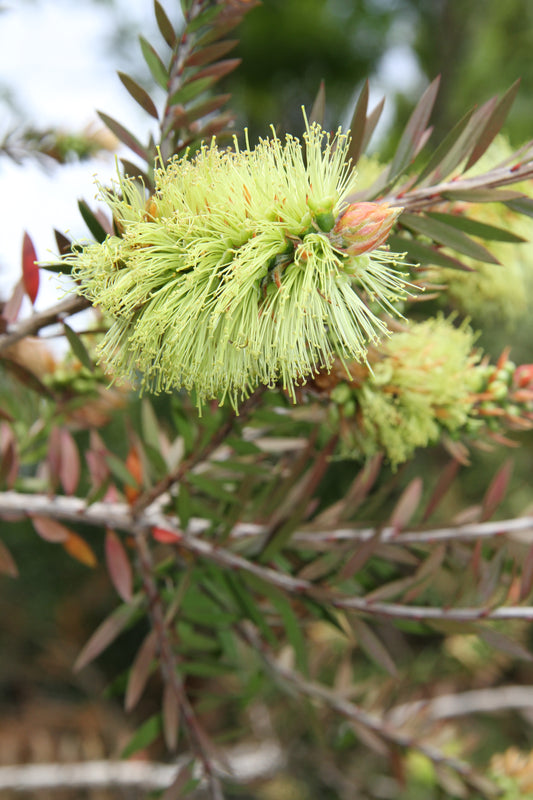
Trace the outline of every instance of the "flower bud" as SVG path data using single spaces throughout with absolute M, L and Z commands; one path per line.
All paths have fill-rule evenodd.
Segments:
M 341 237 L 346 250 L 350 255 L 357 256 L 374 250 L 385 242 L 393 225 L 403 209 L 398 207 L 390 207 L 388 203 L 362 202 L 349 205 L 345 212 L 338 220 L 334 228 L 334 233 Z
M 530 388 L 533 384 L 533 364 L 522 364 L 515 369 L 513 377 L 513 381 L 516 386 L 520 388 Z

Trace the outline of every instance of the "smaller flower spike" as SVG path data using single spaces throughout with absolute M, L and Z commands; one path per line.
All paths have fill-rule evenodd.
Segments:
M 334 228 L 334 233 L 339 235 L 340 241 L 350 255 L 358 256 L 371 251 L 385 243 L 393 226 L 403 209 L 399 207 L 390 207 L 388 203 L 368 202 L 350 204 L 337 221 Z
M 264 139 L 254 148 L 220 149 L 214 140 L 191 158 L 176 159 L 156 172 L 156 192 L 149 199 L 136 182 L 121 178 L 117 192 L 102 191 L 123 237 L 111 236 L 102 244 L 88 246 L 70 260 L 83 293 L 114 320 L 101 345 L 101 355 L 118 378 L 141 375 L 142 385 L 157 391 L 181 387 L 195 391 L 200 405 L 208 398 L 229 399 L 235 405 L 260 384 L 273 385 L 279 381 L 294 400 L 296 388 L 321 369 L 329 369 L 336 355 L 342 362 L 366 360 L 368 343 L 376 343 L 388 330 L 375 311 L 394 311 L 394 303 L 405 296 L 406 278 L 396 267 L 401 257 L 384 250 L 372 250 L 383 243 L 398 212 L 373 203 L 347 207 L 344 198 L 355 190 L 355 175 L 346 161 L 349 138 L 339 130 L 331 137 L 315 124 L 307 125 L 303 143 L 293 137 Z M 356 237 L 365 241 L 364 249 L 354 245 L 352 234 L 346 235 L 348 213 L 355 208 L 361 223 Z M 361 218 L 360 206 L 370 206 L 368 222 Z

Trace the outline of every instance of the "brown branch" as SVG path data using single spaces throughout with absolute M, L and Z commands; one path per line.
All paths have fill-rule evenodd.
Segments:
M 83 310 L 91 306 L 90 302 L 86 298 L 75 295 L 67 297 L 55 305 L 41 312 L 35 313 L 30 317 L 9 326 L 6 332 L 0 335 L 0 352 L 20 340 L 27 336 L 36 335 L 41 329 L 53 324 L 61 322 L 66 318 Z

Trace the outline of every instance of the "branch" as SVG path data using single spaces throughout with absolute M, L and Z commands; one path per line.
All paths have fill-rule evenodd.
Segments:
M 87 299 L 76 295 L 69 296 L 50 308 L 42 312 L 37 313 L 28 318 L 9 326 L 6 333 L 0 335 L 0 352 L 20 340 L 28 336 L 37 334 L 41 329 L 53 324 L 63 321 L 66 318 L 87 308 L 91 305 Z

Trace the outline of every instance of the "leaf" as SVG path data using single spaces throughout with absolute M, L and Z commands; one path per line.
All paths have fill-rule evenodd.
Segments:
M 153 405 L 147 397 L 143 397 L 141 403 L 141 424 L 143 439 L 144 442 L 156 450 L 160 450 L 160 432 L 158 420 L 153 408 Z
M 385 98 L 383 98 L 368 116 L 367 118 L 363 140 L 361 148 L 361 152 L 365 151 L 377 125 L 381 116 L 385 102 Z
M 87 350 L 80 337 L 67 323 L 63 322 L 63 326 L 64 332 L 73 353 L 81 363 L 84 366 L 92 372 L 94 372 L 94 364 Z
M 139 36 L 139 40 L 143 56 L 155 81 L 166 91 L 168 87 L 169 74 L 158 54 L 152 46 L 143 36 Z
M 364 84 L 356 104 L 350 125 L 351 139 L 347 153 L 347 161 L 351 160 L 353 166 L 356 164 L 363 150 L 363 143 L 367 118 L 367 113 L 369 94 L 369 83 L 367 79 Z
M 498 471 L 492 480 L 486 492 L 482 502 L 480 521 L 484 522 L 490 519 L 504 498 L 506 493 L 511 476 L 513 467 L 513 459 L 508 459 Z
M 94 552 L 92 549 L 83 538 L 74 532 L 70 531 L 67 539 L 62 542 L 62 546 L 69 555 L 76 560 L 85 565 L 92 568 L 96 566 L 98 562 Z
M 440 244 L 451 248 L 473 259 L 484 262 L 496 264 L 501 263 L 486 248 L 474 241 L 461 231 L 441 221 L 417 214 L 403 213 L 400 218 L 400 223 L 410 230 L 427 237 Z
M 78 207 L 83 218 L 92 235 L 98 243 L 102 243 L 107 237 L 107 233 L 87 204 L 84 200 L 80 199 L 78 202 Z
M 206 6 L 205 10 L 200 13 L 191 20 L 187 18 L 186 34 L 188 35 L 196 31 L 200 28 L 209 24 L 213 24 L 217 16 L 221 13 L 223 6 L 217 5 L 215 6 Z
M 21 279 L 15 283 L 11 295 L 2 310 L 2 320 L 8 324 L 12 324 L 17 320 L 25 293 L 24 283 L 21 276 Z
M 506 202 L 507 207 L 513 211 L 522 214 L 533 217 L 533 199 L 524 196 L 523 198 L 512 199 Z
M 0 357 L 0 360 L 5 369 L 9 372 L 22 384 L 43 397 L 50 399 L 55 399 L 54 393 L 29 369 L 21 364 L 11 360 L 7 357 Z
M 179 104 L 184 105 L 204 92 L 216 82 L 216 77 L 208 76 L 207 77 L 191 80 L 189 82 L 185 83 L 169 98 L 168 102 L 171 106 Z
M 440 77 L 436 77 L 426 89 L 408 121 L 397 148 L 388 174 L 388 180 L 392 180 L 406 169 L 414 157 L 421 137 L 426 129 L 433 107 L 439 87 Z
M 11 553 L 2 541 L 0 541 L 0 573 L 14 578 L 18 577 L 18 569 Z
M 225 55 L 238 44 L 238 39 L 226 40 L 198 49 L 190 54 L 185 61 L 185 67 L 197 67 L 202 66 L 218 59 Z
M 503 96 L 490 115 L 464 168 L 465 172 L 473 166 L 485 152 L 501 128 L 514 101 L 520 85 L 521 79 L 517 79 Z
M 54 229 L 54 234 L 60 256 L 69 255 L 72 251 L 72 242 L 66 236 L 56 229 Z M 67 265 L 64 266 L 67 268 Z
M 180 707 L 177 695 L 174 687 L 169 680 L 164 685 L 162 710 L 163 732 L 166 745 L 169 751 L 173 752 L 176 750 L 178 742 L 180 711 Z
M 162 36 L 170 48 L 174 49 L 177 43 L 177 37 L 173 26 L 159 0 L 154 0 L 154 8 L 156 21 Z
M 413 186 L 421 184 L 425 179 L 431 175 L 433 183 L 441 180 L 448 175 L 461 159 L 461 157 L 456 157 L 457 149 L 453 147 L 459 142 L 473 115 L 475 109 L 470 109 L 463 117 L 452 129 L 436 149 L 424 168 L 420 173 Z
M 484 202 L 503 203 L 512 200 L 522 199 L 525 196 L 520 192 L 509 189 L 479 188 L 474 189 L 470 188 L 465 180 L 466 185 L 463 188 L 460 181 L 457 181 L 453 190 L 442 191 L 442 198 L 452 200 L 457 200 L 461 202 L 468 202 L 477 203 Z
M 189 127 L 192 122 L 209 114 L 217 110 L 227 102 L 231 96 L 230 94 L 223 94 L 203 100 L 194 105 L 182 110 L 176 109 L 176 113 L 174 119 L 174 127 Z
M 400 497 L 390 517 L 389 525 L 399 532 L 411 520 L 419 505 L 422 496 L 423 488 L 423 483 L 421 477 L 415 477 L 408 485 Z
M 357 639 L 358 643 L 368 656 L 380 667 L 394 677 L 398 674 L 396 666 L 388 651 L 380 640 L 367 624 L 354 614 L 348 615 L 349 622 Z
M 136 654 L 129 674 L 125 697 L 125 710 L 129 712 L 135 708 L 143 693 L 153 669 L 153 664 L 156 657 L 158 644 L 157 635 L 155 631 L 151 631 L 145 638 Z
M 134 135 L 118 122 L 104 112 L 98 111 L 98 114 L 100 118 L 109 129 L 124 144 L 128 147 L 146 162 L 149 160 L 147 150 L 143 147 L 139 141 Z
M 533 586 L 533 545 L 531 545 L 522 564 L 522 572 L 520 582 L 520 601 L 524 601 L 531 591 Z
M 533 655 L 520 643 L 511 639 L 499 631 L 483 626 L 476 626 L 476 633 L 482 639 L 491 647 L 500 651 L 510 656 L 514 659 L 518 659 L 531 662 L 533 659 Z
M 326 103 L 325 83 L 323 79 L 320 83 L 319 89 L 316 96 L 309 114 L 309 124 L 315 122 L 322 126 L 324 123 Z
M 58 475 L 61 484 L 66 494 L 71 496 L 75 492 L 79 482 L 81 473 L 81 468 L 78 450 L 75 442 L 70 432 L 64 427 L 59 428 L 59 449 L 60 457 Z
M 25 291 L 33 306 L 39 290 L 39 268 L 37 264 L 37 255 L 32 240 L 26 230 L 23 235 L 22 256 L 22 278 Z
M 128 469 L 123 461 L 112 453 L 108 452 L 105 455 L 105 460 L 111 472 L 121 483 L 130 487 L 136 490 L 140 488 L 135 478 Z
M 55 520 L 37 515 L 30 515 L 33 526 L 37 534 L 46 541 L 54 543 L 61 543 L 66 541 L 72 533 L 70 529 Z
M 240 499 L 236 494 L 225 489 L 219 481 L 206 478 L 205 476 L 192 473 L 188 475 L 188 483 L 196 487 L 209 496 L 228 503 L 240 503 Z
M 128 503 L 133 504 L 141 492 L 141 488 L 143 481 L 143 467 L 139 450 L 135 445 L 132 445 L 128 453 L 125 464 L 126 469 L 133 478 L 134 482 L 129 481 L 125 483 L 124 490 Z
M 477 221 L 461 214 L 448 214 L 437 212 L 426 212 L 428 218 L 436 219 L 460 230 L 468 234 L 492 241 L 498 241 L 510 243 L 524 243 L 526 239 L 513 233 L 509 230 Z
M 121 605 L 116 609 L 100 624 L 83 648 L 75 662 L 74 667 L 74 671 L 78 671 L 82 669 L 90 663 L 96 658 L 122 633 L 132 620 L 137 613 L 137 609 L 136 605 Z
M 395 234 L 391 234 L 387 241 L 391 248 L 395 252 L 405 252 L 411 260 L 422 265 L 433 265 L 447 268 L 463 270 L 469 272 L 474 271 L 473 268 L 456 259 L 441 252 L 437 247 L 425 244 L 417 240 Z
M 112 582 L 115 589 L 123 601 L 127 603 L 131 602 L 133 595 L 133 578 L 131 564 L 121 541 L 117 534 L 112 529 L 107 529 L 105 540 L 105 553 L 107 568 Z
M 192 765 L 188 764 L 180 768 L 176 777 L 170 786 L 165 791 L 160 800 L 178 800 L 186 795 L 189 790 L 192 791 L 199 784 L 199 779 L 193 779 L 193 774 Z
M 426 522 L 436 509 L 452 484 L 460 468 L 461 464 L 456 459 L 451 459 L 441 473 L 434 491 L 431 496 L 424 511 L 422 522 Z
M 150 115 L 157 120 L 160 118 L 156 107 L 147 91 L 138 84 L 135 80 L 125 73 L 119 70 L 117 74 L 123 84 L 129 93 L 138 104 Z
M 17 478 L 20 464 L 17 449 L 17 442 L 12 428 L 3 421 L 0 424 L 0 484 L 6 484 L 7 488 L 12 489 Z
M 144 749 L 154 742 L 157 737 L 162 733 L 162 723 L 161 714 L 156 714 L 151 717 L 145 722 L 139 728 L 122 751 L 121 756 L 124 760 L 128 758 L 138 751 Z

